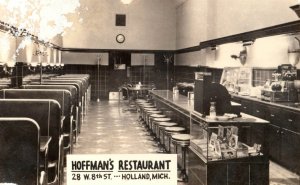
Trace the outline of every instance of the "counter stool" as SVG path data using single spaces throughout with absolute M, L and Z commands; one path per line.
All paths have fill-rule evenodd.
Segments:
M 159 110 L 155 107 L 148 107 L 144 108 L 142 113 L 142 117 L 144 120 L 145 122 L 146 120 L 146 115 L 147 111 L 154 111 Z
M 167 153 L 171 153 L 171 139 L 172 135 L 177 134 L 182 134 L 187 130 L 183 127 L 179 127 L 173 126 L 175 127 L 168 127 L 164 128 L 164 142 L 165 148 Z
M 151 104 L 143 104 L 141 107 L 141 114 L 143 114 L 145 108 L 155 108 L 155 105 Z
M 152 125 L 152 131 L 156 140 L 159 142 L 159 133 L 157 132 L 158 128 L 158 124 L 161 122 L 170 122 L 171 120 L 171 118 L 163 117 L 159 118 L 153 118 Z
M 151 104 L 148 102 L 136 102 L 136 105 L 139 107 L 143 106 L 141 105 Z
M 159 137 L 159 133 L 157 131 L 158 125 L 162 122 L 167 122 L 171 121 L 171 118 L 165 118 L 167 117 L 162 118 L 153 118 L 152 125 L 153 141 L 156 143 L 152 145 L 155 146 L 159 148 L 159 151 L 158 149 L 157 153 L 161 153 L 165 152 L 165 150 L 163 146 L 164 145 L 161 145 Z
M 136 106 L 139 113 L 140 110 L 142 105 L 147 104 L 149 103 L 146 101 L 139 101 L 134 103 L 136 103 Z
M 146 120 L 147 122 L 146 117 L 146 115 L 148 111 L 157 111 L 157 108 L 153 107 L 145 107 L 147 108 L 143 108 L 141 112 L 140 117 L 141 118 L 139 122 L 145 125 L 146 125 Z
M 141 99 L 137 99 L 139 100 L 135 100 L 136 107 L 137 106 L 141 105 L 139 104 L 147 103 L 147 100 Z
M 162 111 L 158 110 L 148 111 L 147 109 L 145 116 L 145 123 L 146 125 L 148 130 L 150 130 L 150 121 L 149 118 L 150 120 L 150 115 L 155 114 L 162 114 Z
M 141 108 L 145 105 L 152 105 L 152 103 L 146 102 L 137 102 L 136 105 L 138 108 Z
M 165 143 L 164 139 L 165 141 L 165 136 L 164 136 L 165 131 L 164 131 L 166 127 L 173 127 L 178 125 L 177 123 L 173 122 L 159 122 L 158 125 L 157 129 L 158 137 L 160 141 L 160 144 L 164 149 L 166 151 Z
M 142 105 L 140 115 L 142 118 L 143 120 L 144 117 L 145 112 L 144 114 L 145 111 L 145 108 L 155 108 L 155 105 L 151 104 L 147 104 L 145 105 L 146 104 Z
M 141 102 L 147 102 L 147 100 L 145 99 L 136 99 L 135 101 L 136 103 Z
M 139 101 L 134 103 L 137 105 L 135 106 L 139 107 L 143 104 L 149 103 L 146 101 Z
M 166 116 L 162 114 L 150 114 L 149 117 L 149 125 L 148 123 L 150 131 L 153 133 L 153 119 L 156 118 L 165 118 Z
M 155 105 L 151 104 L 146 104 L 142 105 L 142 108 L 155 108 Z
M 146 107 L 151 108 L 152 106 L 155 107 L 152 103 L 140 103 L 142 104 L 138 104 L 140 110 L 144 108 L 148 108 Z
M 180 175 L 182 177 L 177 179 L 180 181 L 187 182 L 188 178 L 186 171 L 186 157 L 187 149 L 190 144 L 190 135 L 188 134 L 176 134 L 172 135 L 172 142 L 174 146 L 175 152 L 176 154 L 177 152 L 177 147 L 181 147 L 182 163 L 182 167 Z
M 137 107 L 139 114 L 139 119 L 137 120 L 142 121 L 143 118 L 142 117 L 144 110 L 144 108 L 155 108 L 155 106 L 151 103 L 139 103 L 138 105 L 138 109 Z

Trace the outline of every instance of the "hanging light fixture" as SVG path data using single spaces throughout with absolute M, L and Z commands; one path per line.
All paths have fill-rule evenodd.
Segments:
M 214 51 L 218 49 L 219 48 L 215 45 L 213 45 L 209 48 L 213 51 Z
M 254 44 L 254 40 L 247 40 L 243 41 L 243 46 L 250 46 Z

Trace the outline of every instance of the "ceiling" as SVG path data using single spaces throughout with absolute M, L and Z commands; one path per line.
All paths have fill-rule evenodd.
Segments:
M 188 0 L 174 0 L 175 2 L 176 7 L 180 6 L 182 4 Z

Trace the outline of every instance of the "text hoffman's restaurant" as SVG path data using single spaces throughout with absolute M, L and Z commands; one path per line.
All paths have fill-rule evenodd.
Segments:
M 1 15 L 0 20 L 0 185 L 76 185 L 99 184 L 108 185 L 112 183 L 125 185 L 144 184 L 168 185 L 170 179 L 175 185 L 300 185 L 300 2 L 296 0 L 267 0 L 263 1 L 225 0 L 69 0 L 63 1 L 17 0 L 0 0 Z M 114 156 L 135 157 L 114 162 Z M 85 159 L 70 161 L 79 156 Z M 109 156 L 101 161 L 101 156 Z M 119 175 L 113 175 L 116 169 Z M 172 178 L 168 172 L 175 174 Z M 120 183 L 113 181 L 119 178 Z M 97 161 L 91 158 L 97 156 Z

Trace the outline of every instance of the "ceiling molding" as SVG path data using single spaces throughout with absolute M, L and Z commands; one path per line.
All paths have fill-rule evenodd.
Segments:
M 291 34 L 300 32 L 300 22 L 298 19 L 297 21 L 285 23 L 283 24 L 273 26 L 260 29 L 246 32 L 215 39 L 210 40 L 206 41 L 200 42 L 200 49 L 202 49 L 213 46 L 242 41 L 253 41 L 256 39 L 266 37 L 279 35 L 286 34 Z

